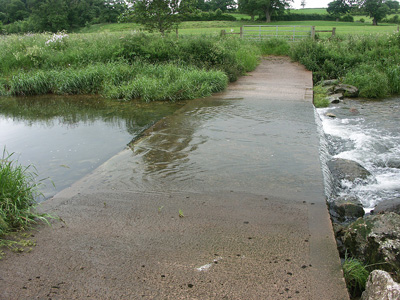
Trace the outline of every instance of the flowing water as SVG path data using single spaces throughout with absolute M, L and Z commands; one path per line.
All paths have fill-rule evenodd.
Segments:
M 46 198 L 67 187 L 125 148 L 127 144 L 145 129 L 156 121 L 180 108 L 184 104 L 158 103 L 147 104 L 128 102 L 111 102 L 99 97 L 87 96 L 43 96 L 39 97 L 17 98 L 0 98 L 0 145 L 1 151 L 5 148 L 8 153 L 14 153 L 12 157 L 24 166 L 32 165 L 36 168 L 39 180 L 46 178 L 41 186 L 41 191 Z
M 343 103 L 332 105 L 328 108 L 316 109 L 322 124 L 323 138 L 321 145 L 322 151 L 326 153 L 322 158 L 323 162 L 333 157 L 347 159 L 358 162 L 372 174 L 366 181 L 353 183 L 349 182 L 343 182 L 339 194 L 342 196 L 347 195 L 359 197 L 367 213 L 378 203 L 385 200 L 399 198 L 400 192 L 400 98 L 392 98 L 380 101 L 362 100 L 347 100 Z M 326 192 L 328 197 L 330 192 L 329 181 L 328 179 Z M 335 114 L 336 118 L 328 117 L 327 113 Z

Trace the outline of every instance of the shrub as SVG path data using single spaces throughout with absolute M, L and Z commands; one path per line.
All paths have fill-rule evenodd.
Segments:
M 382 98 L 388 95 L 390 90 L 389 86 L 389 82 L 387 77 L 384 73 L 379 71 L 379 70 L 376 66 L 367 64 L 363 64 L 350 71 L 346 74 L 344 82 L 358 87 L 359 91 L 359 96 L 367 98 Z
M 316 108 L 328 107 L 330 103 L 329 102 L 326 89 L 319 85 L 318 85 L 314 87 L 314 92 L 313 103 Z
M 348 14 L 345 15 L 340 18 L 340 21 L 347 22 L 354 22 L 354 17 L 352 15 Z

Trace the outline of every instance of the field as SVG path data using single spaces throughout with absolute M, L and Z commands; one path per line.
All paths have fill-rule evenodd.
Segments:
M 316 26 L 316 30 L 331 30 L 335 26 L 337 35 L 359 34 L 363 35 L 367 34 L 384 33 L 392 33 L 398 29 L 398 25 L 382 23 L 378 26 L 373 26 L 369 23 L 353 22 L 318 21 L 317 21 L 282 21 L 269 23 L 268 25 L 303 25 Z M 239 33 L 241 25 L 266 25 L 266 23 L 260 22 L 238 21 L 199 21 L 195 22 L 184 22 L 179 25 L 179 35 L 197 35 L 204 34 L 219 35 L 222 29 L 230 32 Z M 140 30 L 140 26 L 134 23 L 118 23 L 114 24 L 99 24 L 84 28 L 79 31 L 82 33 L 115 32 L 122 32 Z M 320 33 L 320 36 L 329 36 L 329 33 Z

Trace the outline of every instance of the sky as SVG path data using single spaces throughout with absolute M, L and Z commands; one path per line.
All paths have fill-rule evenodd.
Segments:
M 324 8 L 328 7 L 328 3 L 334 1 L 332 0 L 305 0 L 306 3 L 305 8 L 319 8 L 324 7 Z M 297 9 L 302 7 L 299 5 L 301 4 L 301 0 L 294 0 L 293 4 L 292 2 L 292 7 Z

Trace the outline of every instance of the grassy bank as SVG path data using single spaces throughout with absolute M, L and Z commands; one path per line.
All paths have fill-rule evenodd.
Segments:
M 345 83 L 357 86 L 360 90 L 359 97 L 372 98 L 381 98 L 400 93 L 400 37 L 399 33 L 391 33 L 393 34 L 369 35 L 352 35 L 342 38 L 330 39 L 315 41 L 307 40 L 294 44 L 291 48 L 289 54 L 293 60 L 298 61 L 313 72 L 314 83 L 324 79 L 340 79 Z
M 23 230 L 28 228 L 39 221 L 47 222 L 48 215 L 36 213 L 35 210 L 36 202 L 35 198 L 39 196 L 38 189 L 39 184 L 36 181 L 36 175 L 32 166 L 27 167 L 19 165 L 17 161 L 13 159 L 12 154 L 7 154 L 4 149 L 0 162 L 0 247 L 5 246 L 15 249 L 20 249 L 25 246 L 29 246 L 27 241 L 17 241 L 7 238 L 3 238 L 13 232 Z M 0 251 L 0 258 L 2 256 Z
M 240 76 L 256 67 L 260 54 L 259 48 L 254 44 L 232 38 L 222 39 L 210 36 L 185 37 L 177 40 L 174 36 L 163 38 L 158 35 L 132 32 L 128 33 L 72 34 L 45 35 L 41 34 L 18 36 L 8 36 L 0 38 L 0 95 L 37 95 L 50 93 L 59 94 L 101 94 L 111 98 L 129 100 L 135 98 L 140 98 L 146 101 L 161 100 L 169 100 L 173 101 L 207 96 L 214 92 L 224 90 L 228 81 L 234 81 Z

